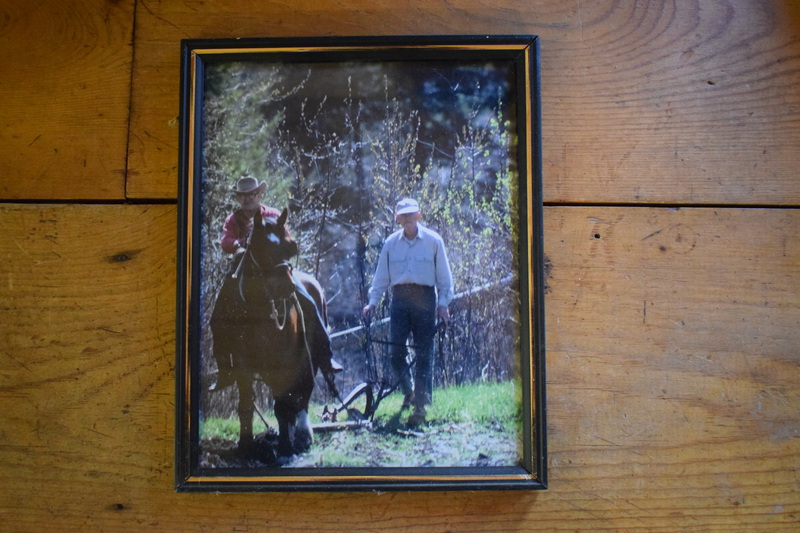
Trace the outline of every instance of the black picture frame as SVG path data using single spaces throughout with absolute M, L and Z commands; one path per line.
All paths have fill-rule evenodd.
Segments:
M 184 40 L 181 44 L 179 171 L 179 225 L 177 269 L 175 488 L 182 492 L 461 490 L 547 489 L 547 457 L 544 332 L 544 260 L 542 226 L 542 172 L 538 36 L 526 35 L 447 36 L 270 38 Z M 243 170 L 261 179 L 265 168 L 314 181 L 299 192 L 297 182 L 287 182 L 285 197 L 291 231 L 298 235 L 300 254 L 320 228 L 307 221 L 295 229 L 291 221 L 306 214 L 304 201 L 319 201 L 322 163 L 335 170 L 355 163 L 361 175 L 389 168 L 379 154 L 392 151 L 380 144 L 393 135 L 413 138 L 415 148 L 405 154 L 428 153 L 402 172 L 417 179 L 411 194 L 434 189 L 433 198 L 454 182 L 460 150 L 478 137 L 492 138 L 471 154 L 472 178 L 459 178 L 459 186 L 477 191 L 477 199 L 447 200 L 451 206 L 481 206 L 480 215 L 503 217 L 499 228 L 479 220 L 473 228 L 460 221 L 450 234 L 463 236 L 479 230 L 488 237 L 503 234 L 509 245 L 478 253 L 478 263 L 489 261 L 501 249 L 508 255 L 502 267 L 513 274 L 503 293 L 515 302 L 499 321 L 474 327 L 483 332 L 501 328 L 496 340 L 510 370 L 486 363 L 488 379 L 466 379 L 466 383 L 511 383 L 507 399 L 514 405 L 514 422 L 502 435 L 517 444 L 513 459 L 494 463 L 490 453 L 479 446 L 468 460 L 412 464 L 369 462 L 360 465 L 296 463 L 262 461 L 209 463 L 207 449 L 201 429 L 210 420 L 207 319 L 214 290 L 208 276 L 223 276 L 226 266 L 214 262 L 219 217 L 234 205 L 222 194 L 230 190 L 245 159 L 256 161 Z M 359 422 L 357 431 L 371 438 L 401 438 L 416 444 L 429 438 L 447 450 L 447 442 L 429 434 L 460 436 L 458 423 L 448 430 L 428 425 L 420 431 L 404 430 L 402 424 L 392 431 Z M 343 225 L 354 225 L 358 212 L 345 209 L 353 195 L 366 189 L 359 183 L 343 184 L 337 200 Z M 343 133 L 314 130 L 321 113 L 329 123 L 347 124 L 347 134 L 372 135 L 373 141 L 342 141 Z M 396 116 L 382 119 L 399 127 L 393 134 L 363 118 L 394 106 Z M 262 122 L 257 131 L 242 123 L 221 133 L 220 121 L 231 120 L 235 110 L 239 121 L 254 117 Z M 369 211 L 386 217 L 401 194 L 369 204 Z M 329 307 L 356 306 L 354 293 L 339 288 Z M 263 83 L 258 89 L 246 87 L 242 97 L 229 82 L 235 75 L 237 83 Z M 334 161 L 333 154 L 344 145 L 361 155 Z M 457 286 L 456 292 L 477 302 L 479 288 Z M 245 136 L 225 144 L 232 135 L 259 135 L 268 128 L 267 136 L 251 142 Z M 474 173 L 474 165 L 490 160 L 491 172 Z M 447 338 L 454 346 L 466 336 L 452 331 Z M 367 240 L 374 258 L 381 243 Z M 441 207 L 437 228 L 448 226 Z M 289 149 L 306 162 L 290 162 Z M 372 330 L 356 323 L 348 332 Z M 351 435 L 345 425 L 333 435 Z M 315 169 L 300 177 L 297 169 Z M 490 207 L 490 197 L 504 207 Z M 332 332 L 337 341 L 347 332 Z M 359 82 L 376 90 L 358 89 Z M 319 278 L 326 292 L 328 279 Z M 336 280 L 351 276 L 337 272 Z

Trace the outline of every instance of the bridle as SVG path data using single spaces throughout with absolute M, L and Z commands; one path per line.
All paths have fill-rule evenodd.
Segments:
M 267 280 L 271 276 L 267 275 L 261 282 L 261 287 L 270 304 L 270 312 L 269 317 L 273 322 L 278 331 L 283 331 L 286 325 L 292 306 L 296 307 L 301 315 L 302 315 L 296 293 L 296 289 L 292 289 L 288 296 L 284 297 L 276 297 L 271 289 Z M 287 259 L 269 267 L 271 271 L 285 270 L 291 279 L 291 273 L 293 269 L 292 265 Z M 248 249 L 246 256 L 242 258 L 241 264 L 248 257 L 259 271 L 263 272 L 267 271 L 259 263 L 252 251 Z M 243 286 L 244 277 L 239 277 L 239 290 L 241 301 L 246 302 Z M 281 303 L 283 308 L 282 319 L 278 309 Z
M 307 354 L 311 375 L 314 376 L 313 356 L 308 342 L 304 312 L 297 297 L 297 287 L 293 288 L 288 296 L 281 298 L 275 297 L 266 280 L 267 276 L 262 279 L 262 287 L 265 295 L 270 303 L 270 318 L 278 331 L 284 331 L 292 306 L 297 311 L 299 324 L 306 354 Z M 252 244 L 253 232 L 248 240 L 247 248 L 237 267 L 233 277 L 238 278 L 239 294 L 241 299 L 245 304 L 243 266 L 246 260 L 250 260 L 258 271 L 263 272 L 267 271 L 259 262 L 252 250 Z M 291 279 L 293 265 L 286 259 L 268 267 L 271 270 L 285 269 Z M 276 301 L 282 303 L 283 311 L 283 318 L 281 322 Z
M 243 286 L 244 278 L 243 273 L 245 260 L 249 259 L 255 266 L 256 269 L 261 272 L 266 272 L 266 270 L 259 262 L 252 250 L 253 235 L 254 231 L 249 236 L 246 249 L 232 277 L 239 280 L 239 295 L 242 301 L 246 303 Z M 269 267 L 271 270 L 286 269 L 291 277 L 293 266 L 287 258 Z M 278 314 L 274 303 L 275 299 L 272 295 L 265 281 L 263 284 L 264 291 L 271 303 L 273 314 Z M 285 307 L 287 298 L 282 298 Z M 296 292 L 293 289 L 292 296 Z M 278 325 L 276 320 L 276 326 Z

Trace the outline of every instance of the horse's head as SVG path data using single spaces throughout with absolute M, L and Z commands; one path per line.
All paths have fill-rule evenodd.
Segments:
M 284 209 L 279 217 L 262 217 L 260 212 L 256 213 L 253 222 L 253 228 L 250 238 L 249 249 L 257 264 L 263 269 L 273 268 L 287 262 L 298 253 L 298 247 L 295 241 L 290 238 L 286 226 L 288 215 L 288 210 Z
M 298 254 L 298 244 L 290 237 L 286 227 L 286 221 L 288 217 L 288 210 L 284 209 L 279 217 L 262 217 L 258 211 L 253 219 L 253 227 L 248 248 L 253 261 L 254 270 L 258 272 L 257 275 L 269 283 L 270 291 L 275 297 L 286 297 L 294 290 L 294 283 L 291 273 L 291 266 L 288 260 Z

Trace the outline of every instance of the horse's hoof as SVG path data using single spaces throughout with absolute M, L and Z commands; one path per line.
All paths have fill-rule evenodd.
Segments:
M 313 435 L 309 433 L 301 433 L 295 436 L 295 448 L 298 453 L 303 453 L 309 450 L 313 441 Z
M 288 444 L 280 443 L 277 449 L 278 455 L 280 457 L 290 457 L 294 455 L 294 452 L 292 448 L 291 444 L 287 443 Z
M 310 448 L 313 441 L 313 432 L 308 415 L 307 411 L 305 410 L 298 413 L 296 423 L 293 430 L 293 437 L 294 447 L 297 453 L 304 453 Z
M 241 458 L 249 458 L 253 456 L 255 449 L 255 444 L 253 440 L 246 441 L 248 440 L 243 441 L 240 439 L 237 449 L 237 455 Z

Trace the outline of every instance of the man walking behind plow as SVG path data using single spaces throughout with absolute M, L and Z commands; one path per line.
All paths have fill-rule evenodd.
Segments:
M 406 198 L 399 201 L 395 210 L 395 219 L 402 228 L 385 239 L 369 294 L 369 302 L 361 312 L 368 321 L 386 291 L 391 287 L 390 324 L 390 354 L 391 364 L 404 396 L 403 409 L 414 407 L 413 411 L 408 420 L 409 427 L 417 427 L 425 423 L 426 407 L 432 403 L 433 375 L 433 342 L 436 331 L 436 319 L 446 323 L 450 320 L 448 306 L 453 297 L 453 281 L 444 243 L 439 234 L 420 224 L 421 214 L 417 200 Z M 412 335 L 416 355 L 413 380 L 407 358 L 407 342 Z

